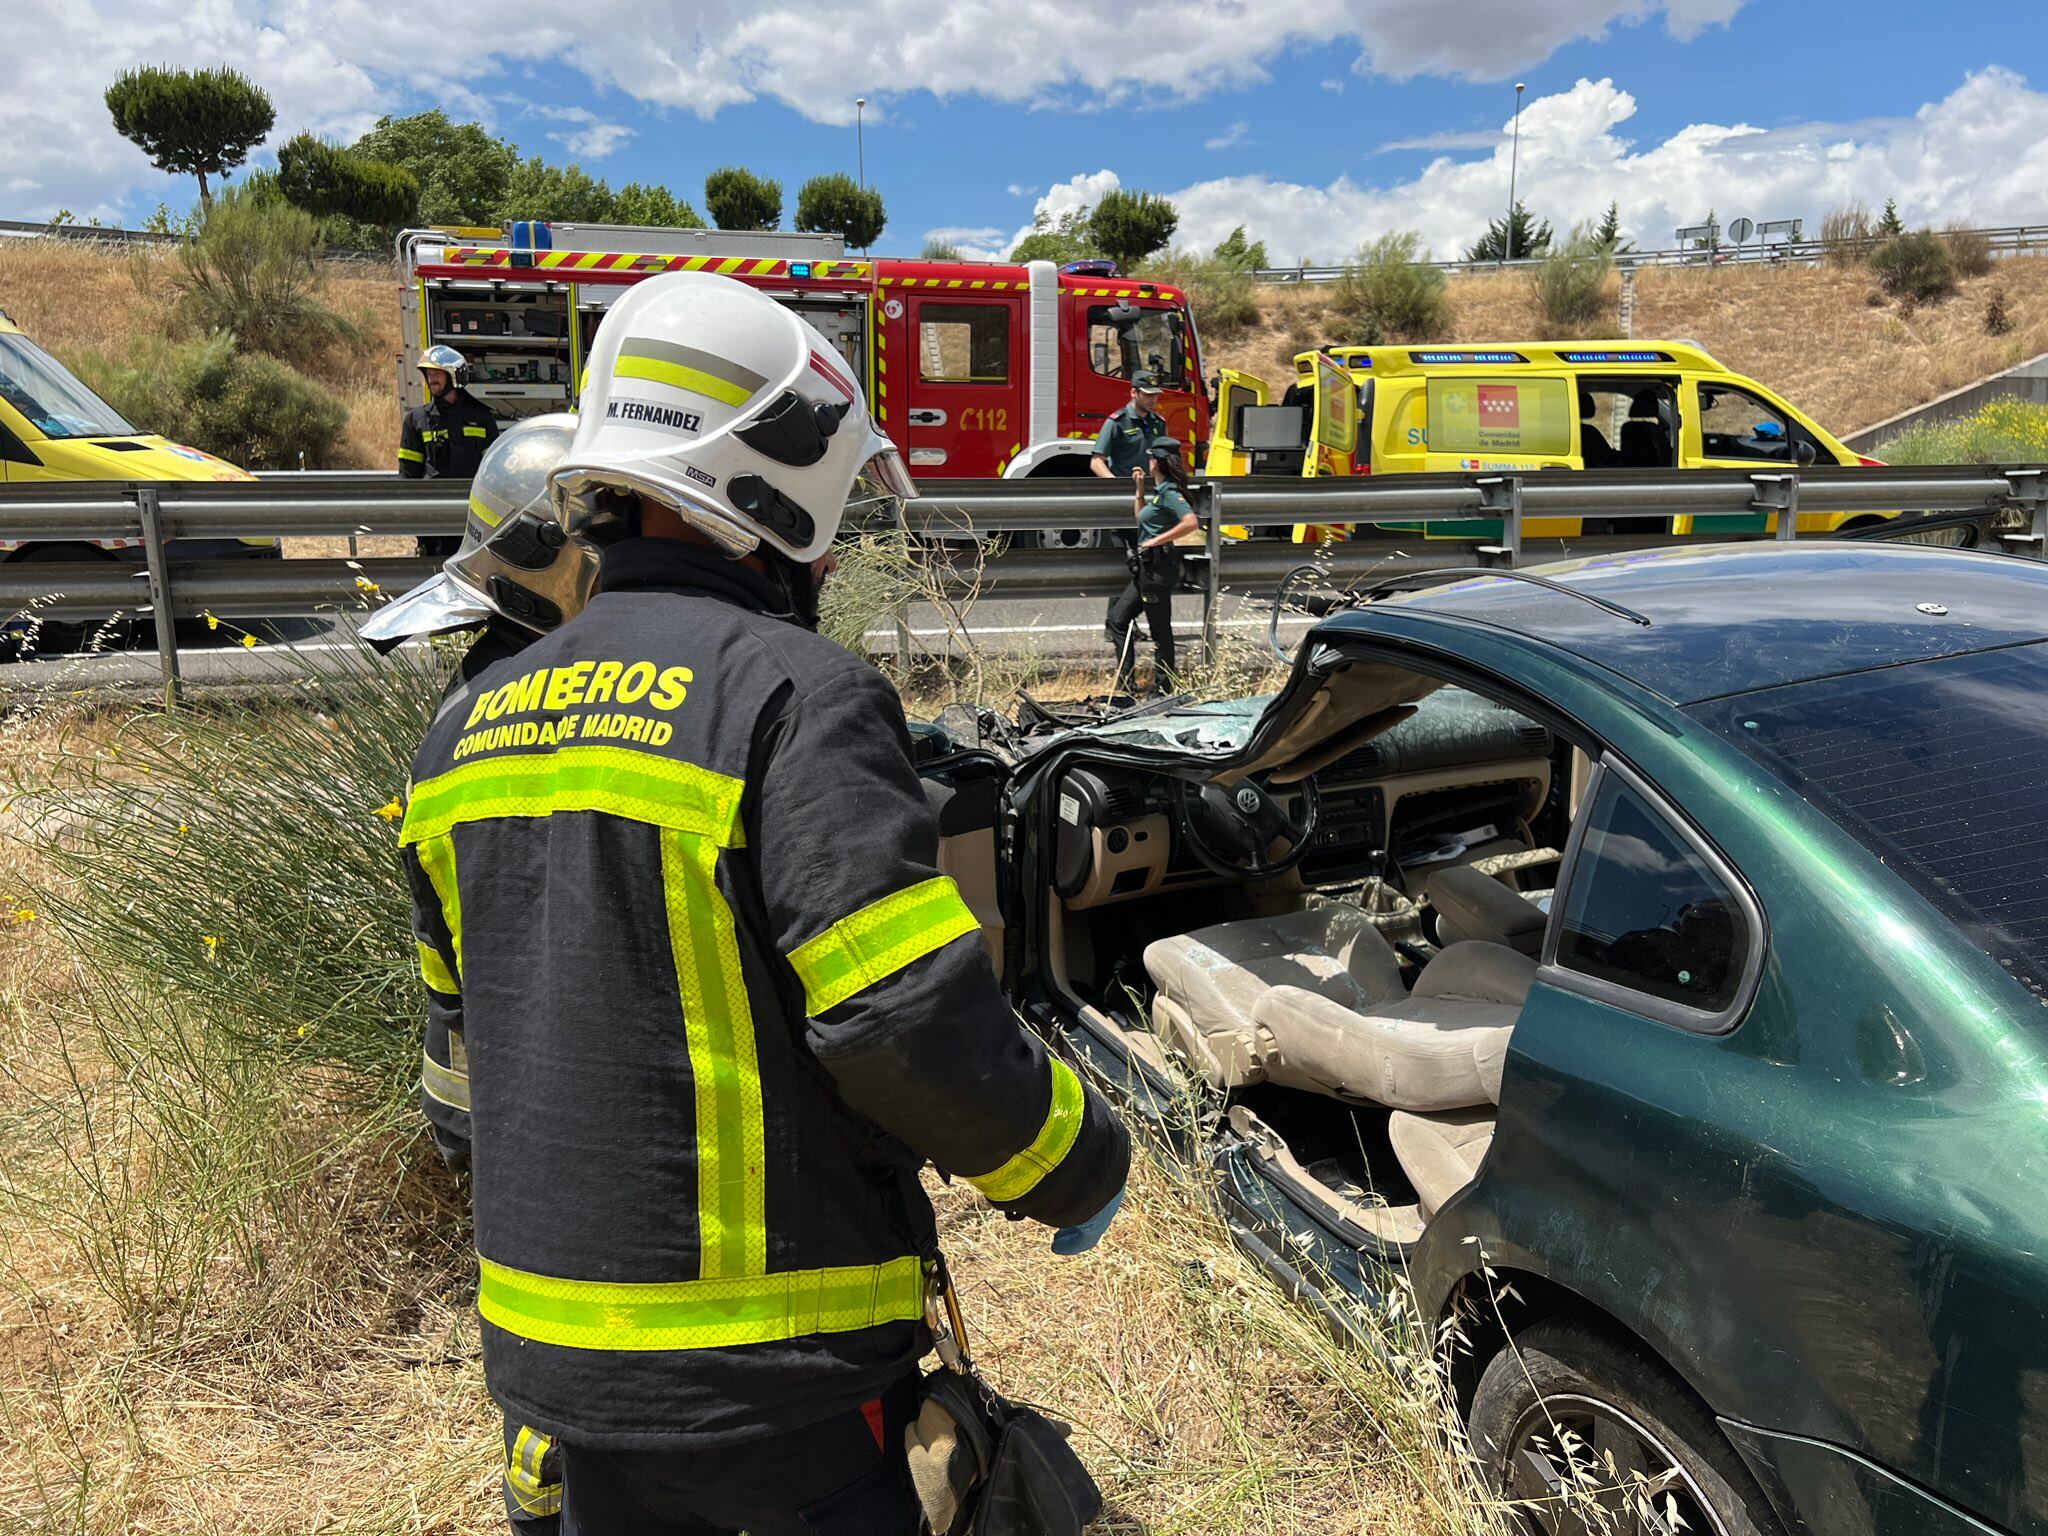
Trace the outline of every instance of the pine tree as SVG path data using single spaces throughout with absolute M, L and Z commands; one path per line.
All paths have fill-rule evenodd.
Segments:
M 1552 242 L 1552 227 L 1549 222 L 1536 220 L 1519 200 L 1514 204 L 1512 249 L 1510 253 L 1508 224 L 1505 216 L 1493 220 L 1480 240 L 1466 252 L 1465 260 L 1469 262 L 1500 261 L 1511 257 L 1516 260 L 1547 254 Z
M 1905 227 L 1898 212 L 1896 197 L 1888 197 L 1878 227 L 1878 236 L 1888 239 L 1904 233 Z
M 1600 222 L 1593 232 L 1593 242 L 1610 255 L 1621 254 L 1633 249 L 1632 242 L 1624 241 L 1618 217 L 1618 204 L 1611 200 Z

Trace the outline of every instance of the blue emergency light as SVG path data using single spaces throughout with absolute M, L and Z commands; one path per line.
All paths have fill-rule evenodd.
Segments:
M 790 274 L 791 278 L 808 279 L 812 274 L 812 265 L 807 262 L 791 262 L 790 267 Z
M 1487 365 L 1528 363 L 1528 359 L 1520 353 L 1509 351 L 1412 351 L 1408 354 L 1410 362 L 1427 365 L 1453 365 L 1474 364 Z
M 1574 364 L 1620 364 L 1669 362 L 1673 360 L 1669 354 L 1659 351 L 1624 351 L 1606 352 L 1584 351 L 1568 351 L 1558 354 L 1562 361 Z

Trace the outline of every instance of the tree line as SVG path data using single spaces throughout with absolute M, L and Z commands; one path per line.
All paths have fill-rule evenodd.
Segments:
M 321 219 L 328 245 L 343 249 L 384 249 L 397 229 L 418 225 L 502 226 L 517 219 L 697 228 L 707 223 L 688 200 L 666 185 L 633 181 L 616 188 L 574 163 L 563 165 L 527 155 L 475 122 L 457 122 L 435 109 L 402 117 L 386 116 L 353 143 L 341 146 L 304 131 L 279 146 L 277 171 L 260 170 L 243 177 L 243 192 L 259 200 L 280 199 Z M 104 98 L 117 131 L 135 143 L 159 170 L 198 179 L 202 214 L 212 208 L 215 178 L 225 183 L 275 127 L 275 110 L 263 89 L 234 69 L 184 70 L 146 66 L 126 71 L 108 87 Z M 795 230 L 839 234 L 854 248 L 870 247 L 887 225 L 882 194 L 840 172 L 811 177 L 796 192 Z M 784 217 L 782 185 L 742 167 L 722 167 L 706 177 L 702 197 L 713 222 L 721 229 L 776 230 Z

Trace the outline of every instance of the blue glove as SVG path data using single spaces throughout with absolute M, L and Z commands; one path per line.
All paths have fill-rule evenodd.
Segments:
M 1094 1216 L 1080 1224 L 1059 1229 L 1052 1239 L 1052 1251 L 1061 1256 L 1072 1256 L 1087 1252 L 1095 1247 L 1120 1208 L 1124 1197 L 1124 1189 L 1120 1187 L 1115 1196 Z

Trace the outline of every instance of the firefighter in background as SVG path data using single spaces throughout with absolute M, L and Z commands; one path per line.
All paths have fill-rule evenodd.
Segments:
M 1166 693 L 1174 690 L 1176 657 L 1170 601 L 1181 574 L 1181 553 L 1176 542 L 1198 529 L 1199 520 L 1187 498 L 1190 481 L 1177 444 L 1170 439 L 1153 444 L 1147 455 L 1147 486 L 1136 495 L 1137 536 L 1131 579 L 1125 590 L 1110 602 L 1105 626 L 1118 656 L 1113 694 L 1126 698 L 1134 693 L 1136 662 L 1135 622 L 1143 613 L 1155 647 L 1154 692 Z
M 460 351 L 444 344 L 427 348 L 418 363 L 428 399 L 406 413 L 402 421 L 397 470 L 402 478 L 473 478 L 485 451 L 498 436 L 496 421 L 489 409 L 464 389 L 469 366 Z M 422 537 L 416 542 L 421 556 L 446 557 L 456 553 L 460 538 Z
M 1167 423 L 1157 410 L 1161 395 L 1160 383 L 1153 373 L 1142 370 L 1133 375 L 1130 401 L 1105 421 L 1096 438 L 1090 462 L 1091 473 L 1100 478 L 1131 481 L 1142 491 L 1147 483 L 1147 456 L 1154 443 L 1164 440 L 1171 441 Z
M 832 346 L 789 309 L 729 278 L 677 272 L 644 280 L 619 299 L 598 339 L 575 446 L 552 480 L 563 527 L 602 545 L 599 590 L 580 616 L 477 678 L 469 710 L 441 714 L 416 757 L 400 840 L 421 940 L 465 1013 L 475 1145 L 473 1175 L 486 1383 L 509 1415 L 561 1440 L 564 1532 L 915 1535 L 920 1520 L 903 1435 L 916 1410 L 936 1222 L 917 1175 L 927 1157 L 1013 1215 L 1060 1227 L 1059 1252 L 1091 1247 L 1120 1204 L 1130 1144 L 1113 1112 L 1009 1010 L 957 885 L 936 871 L 937 830 L 912 763 L 900 699 L 868 664 L 816 634 L 818 592 L 851 489 L 862 469 L 899 497 L 913 487 Z
M 522 420 L 495 442 L 476 469 L 464 535 L 442 572 L 374 612 L 358 631 L 381 654 L 416 636 L 475 632 L 444 697 L 442 713 L 472 708 L 471 684 L 481 673 L 580 612 L 595 582 L 595 548 L 565 536 L 548 497 L 547 476 L 565 457 L 577 427 L 574 414 L 560 413 Z M 419 954 L 428 999 L 420 1101 L 438 1150 L 452 1172 L 466 1173 L 472 1161 L 469 1087 L 459 991 L 424 946 Z M 559 1452 L 552 1438 L 507 1416 L 502 1490 L 509 1519 L 520 1536 L 558 1536 L 561 1498 Z

